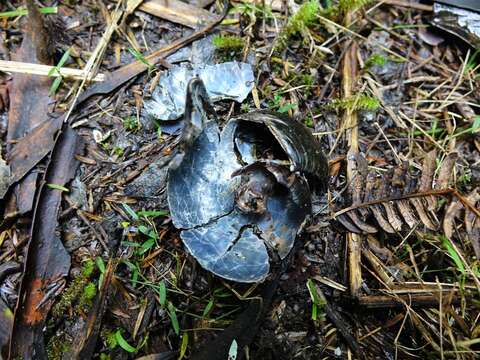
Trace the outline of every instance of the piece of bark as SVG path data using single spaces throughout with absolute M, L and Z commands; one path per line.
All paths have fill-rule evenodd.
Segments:
M 375 295 L 361 296 L 358 300 L 360 305 L 370 309 L 404 307 L 406 303 L 413 307 L 434 306 L 438 306 L 440 298 L 439 294 L 417 294 L 413 293 L 411 294 L 399 295 L 395 296 L 381 295 Z M 452 294 L 446 293 L 442 295 L 442 302 L 446 303 Z M 453 298 L 453 303 L 458 303 L 460 300 L 457 296 Z
M 188 4 L 179 0 L 146 0 L 139 7 L 140 10 L 169 21 L 183 25 L 191 28 L 196 29 L 200 26 L 213 22 L 219 17 L 210 12 L 201 8 Z
M 39 358 L 46 358 L 46 354 L 43 335 L 46 317 L 56 295 L 64 285 L 64 278 L 68 273 L 70 266 L 70 257 L 58 236 L 58 218 L 62 197 L 62 190 L 47 185 L 52 184 L 64 187 L 74 176 L 78 161 L 74 158 L 81 146 L 81 140 L 71 128 L 67 127 L 65 131 L 60 136 L 47 168 L 44 181 L 39 194 L 33 218 L 30 239 L 28 246 L 23 277 L 20 288 L 10 345 L 10 353 L 9 357 L 13 359 L 19 357 L 26 359 Z

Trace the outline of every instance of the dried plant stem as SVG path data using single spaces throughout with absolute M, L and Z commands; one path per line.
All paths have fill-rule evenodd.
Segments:
M 333 216 L 335 218 L 343 214 L 356 209 L 369 207 L 373 205 L 412 198 L 426 197 L 431 195 L 438 196 L 452 195 L 458 198 L 461 203 L 467 208 L 480 217 L 480 210 L 478 209 L 472 204 L 461 194 L 455 189 L 449 188 L 444 189 L 435 189 L 426 191 L 407 194 L 401 195 L 400 196 L 384 198 L 358 204 L 345 208 L 335 213 Z
M 34 75 L 49 76 L 50 71 L 54 68 L 53 66 L 31 63 L 27 63 L 15 61 L 0 60 L 0 71 L 4 72 L 13 73 L 32 74 Z M 51 77 L 57 77 L 61 75 L 66 78 L 71 78 L 76 80 L 80 80 L 84 78 L 86 74 L 84 70 L 78 69 L 67 68 L 61 67 L 58 72 L 52 73 Z M 106 75 L 102 74 L 98 74 L 90 80 L 97 82 L 100 81 L 104 81 Z
M 350 292 L 353 297 L 359 297 L 362 282 L 361 259 L 362 235 L 348 232 L 346 237 L 348 253 L 349 277 L 349 282 Z M 358 153 L 358 118 L 356 110 L 352 107 L 345 110 L 343 114 L 341 128 L 346 129 L 346 135 L 349 146 L 347 158 L 347 180 L 350 184 L 355 176 L 356 168 L 356 161 Z M 347 46 L 342 63 L 342 94 L 344 98 L 351 98 L 353 94 L 358 73 L 358 67 L 357 56 L 358 46 L 355 40 L 352 40 Z M 353 13 L 349 11 L 345 15 L 345 20 L 344 24 L 346 28 L 352 23 Z

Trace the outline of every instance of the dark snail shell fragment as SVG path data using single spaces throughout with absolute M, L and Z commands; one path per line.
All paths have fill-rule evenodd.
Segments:
M 318 142 L 313 137 L 311 131 L 299 122 L 293 120 L 283 114 L 264 110 L 260 110 L 238 116 L 236 120 L 241 120 L 256 123 L 266 126 L 278 142 L 292 163 L 294 170 L 310 175 L 318 179 L 322 184 L 326 183 L 328 172 L 327 160 L 320 147 Z
M 231 119 L 221 131 L 216 121 L 207 121 L 203 130 L 186 149 L 180 163 L 170 169 L 167 189 L 169 206 L 173 224 L 182 231 L 180 235 L 188 251 L 197 259 L 201 266 L 217 275 L 230 280 L 241 282 L 261 282 L 268 276 L 271 258 L 284 259 L 292 248 L 296 237 L 311 210 L 311 198 L 309 185 L 302 174 L 326 173 L 326 162 L 322 165 L 323 155 L 318 152 L 319 159 L 304 159 L 313 149 L 308 147 L 315 143 L 314 151 L 319 148 L 311 134 L 307 137 L 307 129 L 300 130 L 293 120 L 283 119 L 276 121 L 274 114 L 268 113 L 266 124 L 274 139 L 281 138 L 276 145 L 281 149 L 286 147 L 282 160 L 256 158 L 253 151 L 249 161 L 239 154 L 237 138 L 239 131 L 246 122 L 259 120 Z M 294 131 L 302 131 L 297 136 Z M 304 141 L 305 145 L 297 143 Z M 285 130 L 287 135 L 282 135 Z

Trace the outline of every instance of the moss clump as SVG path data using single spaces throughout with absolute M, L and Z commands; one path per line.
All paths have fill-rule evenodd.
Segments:
M 314 124 L 313 119 L 311 116 L 307 116 L 306 118 L 305 116 L 304 123 L 305 125 L 310 128 L 314 128 Z
M 368 69 L 374 66 L 383 66 L 386 64 L 387 60 L 385 57 L 385 56 L 378 54 L 372 54 L 365 62 L 365 69 Z
M 74 309 L 75 312 L 82 311 L 91 306 L 91 302 L 96 293 L 95 283 L 89 282 L 95 268 L 95 264 L 93 260 L 87 260 L 83 265 L 80 274 L 74 279 L 66 290 L 65 290 L 60 299 L 52 308 L 52 316 L 58 319 L 65 315 L 66 311 L 71 308 L 73 303 L 78 299 L 78 307 Z
M 216 48 L 217 49 L 221 51 L 233 51 L 238 52 L 242 50 L 245 45 L 245 41 L 243 38 L 235 36 L 229 35 L 216 35 L 213 39 L 212 43 Z
M 366 5 L 372 1 L 373 0 L 339 0 L 338 8 L 344 14 L 351 11 L 354 11 Z
M 61 336 L 52 336 L 49 341 L 46 347 L 47 355 L 48 360 L 58 360 L 62 359 L 64 354 L 68 353 L 71 349 L 71 343 L 65 339 L 65 335 Z
M 117 340 L 115 336 L 115 332 L 108 329 L 102 329 L 100 335 L 101 338 L 108 347 L 108 348 L 112 350 L 116 348 L 118 344 Z
M 309 38 L 306 35 L 308 28 L 316 24 L 317 20 L 317 16 L 321 9 L 321 7 L 318 0 L 309 0 L 300 6 L 297 12 L 290 17 L 287 23 L 283 29 L 279 37 L 279 41 L 276 48 L 284 48 L 290 38 L 296 35 L 301 35 L 305 38 Z
M 91 277 L 95 269 L 95 262 L 91 259 L 87 259 L 83 264 L 81 272 L 84 277 Z
M 83 289 L 83 291 L 79 299 L 78 305 L 83 309 L 86 309 L 92 306 L 92 301 L 94 298 L 96 294 L 97 290 L 95 283 L 91 282 L 88 282 Z
M 377 110 L 380 106 L 379 100 L 373 97 L 366 95 L 362 95 L 358 97 L 356 96 L 350 98 L 340 99 L 333 100 L 332 102 L 324 107 L 326 109 L 351 110 L 352 111 L 373 111 Z

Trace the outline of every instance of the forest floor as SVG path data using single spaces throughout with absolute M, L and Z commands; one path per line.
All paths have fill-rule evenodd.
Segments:
M 355 0 L 294 2 L 190 0 L 188 4 L 178 1 L 49 0 L 27 1 L 29 14 L 18 11 L 23 1 L 9 0 L 0 3 L 0 59 L 54 66 L 52 71 L 16 64 L 17 70 L 10 71 L 0 62 L 0 193 L 0 348 L 3 358 L 112 359 L 475 359 L 480 354 L 480 191 L 480 128 L 477 53 L 474 46 L 432 25 L 436 16 L 431 5 L 407 1 L 373 1 Z M 235 60 L 251 64 L 255 78 L 253 90 L 242 104 L 227 99 L 214 103 L 222 123 L 233 116 L 259 109 L 268 109 L 285 114 L 309 128 L 329 159 L 329 191 L 313 193 L 313 210 L 268 301 L 268 282 L 251 285 L 224 280 L 203 269 L 186 250 L 170 216 L 166 192 L 168 169 L 164 161 L 177 148 L 178 132 L 171 134 L 166 123 L 147 117 L 143 104 L 151 98 L 157 83 L 181 62 L 218 63 Z M 229 353 L 221 353 L 213 339 L 224 338 Z M 60 68 L 88 69 L 69 77 Z M 260 310 L 250 314 L 260 298 Z M 96 75 L 104 78 L 89 82 Z

